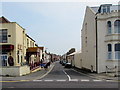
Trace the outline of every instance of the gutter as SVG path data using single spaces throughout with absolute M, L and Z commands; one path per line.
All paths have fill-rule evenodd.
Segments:
M 95 29 L 96 29 L 96 73 L 98 73 L 98 34 L 97 33 L 98 30 L 97 30 L 97 16 L 96 16 L 96 18 L 95 18 L 95 24 L 96 24 Z M 97 14 L 96 14 L 97 15 Z

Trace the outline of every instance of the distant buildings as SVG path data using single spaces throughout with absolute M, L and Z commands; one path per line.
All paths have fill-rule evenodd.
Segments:
M 120 28 L 120 11 L 118 7 L 118 5 L 106 4 L 105 4 L 98 7 L 87 7 L 86 10 L 83 24 L 82 31 L 82 61 L 81 63 L 83 68 L 89 69 L 98 73 L 105 72 L 106 72 L 107 69 L 112 69 L 118 70 L 119 66 L 118 66 L 120 62 Z

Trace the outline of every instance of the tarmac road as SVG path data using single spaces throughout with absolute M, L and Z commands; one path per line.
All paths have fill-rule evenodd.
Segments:
M 55 63 L 54 67 L 50 67 L 52 68 L 47 72 L 49 73 L 47 73 L 42 76 L 38 73 L 42 71 L 37 72 L 35 75 L 39 76 L 36 79 L 34 78 L 30 80 L 15 82 L 14 81 L 2 82 L 2 87 L 5 88 L 118 88 L 118 82 L 113 81 L 109 80 L 98 79 L 94 77 L 92 77 L 86 74 L 80 72 L 74 71 L 76 70 L 64 68 L 61 64 L 58 63 L 60 62 L 55 62 Z M 35 76 L 33 75 L 32 75 L 33 77 Z

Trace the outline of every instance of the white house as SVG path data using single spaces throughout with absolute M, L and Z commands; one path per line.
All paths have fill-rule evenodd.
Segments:
M 87 5 L 86 10 L 83 24 L 82 31 L 82 67 L 88 69 L 92 70 L 98 73 L 105 72 L 107 68 L 108 69 L 114 69 L 118 70 L 118 65 L 120 61 L 120 26 L 120 11 L 118 7 L 118 5 L 106 4 L 96 7 L 88 7 Z
M 72 66 L 78 68 L 82 68 L 82 55 L 81 51 L 77 51 L 79 52 L 74 52 L 68 55 L 67 54 L 68 62 L 72 64 Z

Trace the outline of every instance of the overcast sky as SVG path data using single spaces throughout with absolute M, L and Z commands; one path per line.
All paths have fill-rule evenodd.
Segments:
M 9 20 L 13 22 L 17 22 L 19 24 L 24 28 L 25 28 L 27 33 L 34 39 L 39 46 L 45 46 L 49 52 L 55 53 L 57 54 L 61 54 L 61 55 L 65 53 L 71 48 L 76 48 L 78 52 L 81 48 L 81 30 L 85 12 L 86 6 L 98 6 L 101 4 L 119 4 L 116 2 L 120 0 L 104 0 L 104 2 L 100 2 L 97 0 L 92 0 L 92 2 L 88 2 L 87 0 L 84 0 L 84 3 L 82 0 L 78 0 L 72 1 L 74 0 L 67 1 L 69 0 L 63 0 L 65 1 L 61 2 L 58 0 L 56 0 L 60 2 L 54 2 L 54 0 L 48 0 L 53 2 L 47 2 L 47 0 L 44 0 L 44 2 L 39 2 L 36 0 L 33 1 L 35 2 L 30 2 L 30 0 L 27 0 L 27 2 L 14 2 L 14 0 L 10 0 L 11 2 L 4 2 L 4 0 L 2 0 L 2 15 L 0 16 L 4 16 Z M 16 0 L 19 1 L 21 0 Z

